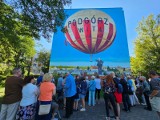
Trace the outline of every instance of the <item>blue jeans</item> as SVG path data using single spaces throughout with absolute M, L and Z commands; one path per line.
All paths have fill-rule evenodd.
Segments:
M 89 95 L 88 104 L 89 106 L 92 105 L 94 106 L 95 104 L 95 91 L 89 91 Z

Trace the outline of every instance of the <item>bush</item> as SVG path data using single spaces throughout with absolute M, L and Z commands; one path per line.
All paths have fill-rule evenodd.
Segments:
M 4 82 L 7 76 L 0 75 L 0 86 L 4 86 Z

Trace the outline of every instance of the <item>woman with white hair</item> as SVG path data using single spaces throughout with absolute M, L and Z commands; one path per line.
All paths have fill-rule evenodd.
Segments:
M 143 95 L 144 95 L 147 107 L 143 108 L 150 111 L 152 110 L 152 108 L 149 100 L 150 90 L 150 86 L 148 82 L 146 81 L 146 77 L 142 76 L 141 77 L 140 75 L 139 80 L 142 81 L 143 89 Z
M 37 97 L 39 93 L 39 91 L 36 85 L 32 84 L 34 83 L 34 77 L 32 76 L 28 76 L 26 77 L 25 77 L 23 81 L 24 85 L 22 91 L 22 97 L 18 111 L 17 110 L 16 120 L 33 120 L 35 115 L 36 109 L 36 107 Z
M 96 83 L 94 79 L 95 79 L 95 76 L 91 76 L 91 79 L 88 86 L 89 91 L 89 95 L 88 104 L 89 106 L 93 105 L 91 106 L 95 106 L 95 93 L 96 87 Z

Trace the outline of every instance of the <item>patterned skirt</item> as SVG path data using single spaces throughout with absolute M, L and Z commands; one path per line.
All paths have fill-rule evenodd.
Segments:
M 34 118 L 36 111 L 36 103 L 35 103 L 33 104 L 32 104 L 28 106 L 20 106 L 17 112 L 16 116 L 16 120 L 30 120 Z

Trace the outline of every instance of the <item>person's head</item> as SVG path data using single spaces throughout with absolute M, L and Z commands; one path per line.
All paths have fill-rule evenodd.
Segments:
M 22 72 L 20 68 L 14 68 L 12 72 L 13 75 L 19 77 L 22 75 Z
M 145 81 L 146 79 L 146 77 L 142 76 L 140 76 L 139 79 L 141 81 Z
M 130 80 L 131 78 L 131 76 L 129 74 L 127 77 L 127 80 Z
M 156 71 L 150 71 L 149 74 L 148 74 L 150 78 L 154 78 L 156 75 L 157 77 L 157 75 Z
M 87 77 L 86 75 L 85 80 L 88 80 L 88 76 Z
M 96 75 L 96 78 L 99 78 L 99 75 Z
M 121 78 L 122 79 L 126 78 L 125 77 L 122 73 Z
M 80 77 L 80 81 L 86 80 L 85 79 L 85 77 Z
M 58 75 L 61 77 L 63 77 L 63 74 Z
M 32 76 L 26 76 L 23 81 L 25 86 L 26 84 L 30 83 L 34 83 L 34 77 Z
M 40 72 L 40 76 L 43 76 L 44 74 L 44 72 Z
M 91 80 L 94 80 L 95 78 L 96 77 L 92 75 L 91 78 Z
M 115 77 L 115 73 L 113 72 L 111 72 L 110 75 L 114 78 Z
M 113 78 L 114 77 L 110 74 L 106 76 L 106 80 L 107 84 L 114 84 Z
M 79 75 L 77 75 L 76 74 L 75 79 L 79 79 Z
M 48 73 L 47 73 L 45 74 L 44 74 L 43 78 L 43 82 L 47 82 L 51 81 L 53 77 L 52 74 Z
M 67 76 L 71 73 L 69 72 L 67 72 L 66 71 L 65 76 Z

